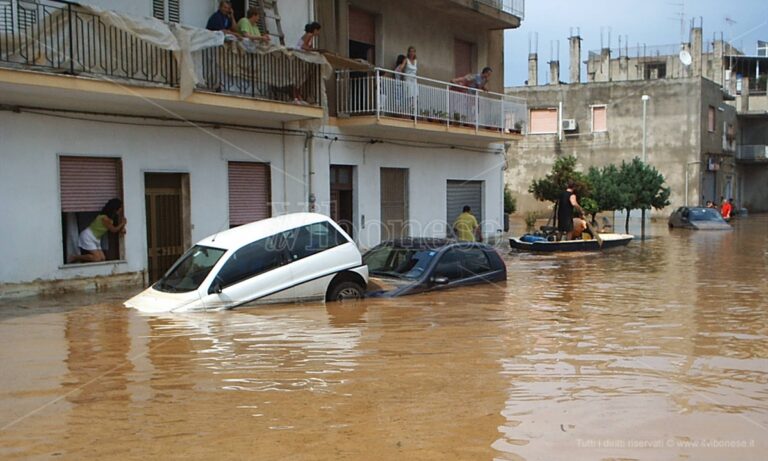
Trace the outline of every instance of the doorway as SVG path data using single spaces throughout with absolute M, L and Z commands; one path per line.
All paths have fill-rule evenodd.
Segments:
M 447 205 L 446 214 L 447 228 L 448 226 L 447 235 L 450 236 L 453 232 L 452 227 L 453 223 L 462 212 L 463 206 L 470 206 L 471 211 L 482 228 L 483 216 L 483 181 L 474 181 L 448 180 L 446 185 L 447 195 L 446 199 Z
M 330 165 L 330 178 L 331 218 L 341 226 L 350 237 L 354 238 L 353 203 L 353 184 L 354 166 Z
M 189 208 L 189 174 L 177 173 L 145 173 L 145 207 L 147 226 L 147 241 L 148 281 L 151 285 L 160 278 L 183 253 L 190 243 L 191 239 L 191 228 Z
M 407 224 L 408 216 L 408 170 L 403 168 L 381 168 L 380 173 L 380 195 L 382 230 L 381 240 L 401 239 L 408 236 Z

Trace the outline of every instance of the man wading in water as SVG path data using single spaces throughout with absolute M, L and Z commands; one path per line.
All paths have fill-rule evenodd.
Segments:
M 573 217 L 574 219 L 573 211 L 575 207 L 583 216 L 584 212 L 582 207 L 578 204 L 574 190 L 576 185 L 573 181 L 569 181 L 566 190 L 562 193 L 558 202 L 558 210 L 557 214 L 558 220 L 558 238 L 561 239 L 564 233 L 567 240 L 572 240 L 574 232 Z

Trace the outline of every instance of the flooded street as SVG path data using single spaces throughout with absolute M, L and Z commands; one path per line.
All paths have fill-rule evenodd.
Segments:
M 0 311 L 0 459 L 237 459 L 602 460 L 625 459 L 765 460 L 768 453 L 768 215 L 736 220 L 734 232 L 667 231 L 666 223 L 653 223 L 651 239 L 601 254 L 549 255 L 508 254 L 508 283 L 387 300 L 380 299 L 351 303 L 284 305 L 218 313 L 147 317 L 120 305 L 133 291 L 1 302 Z

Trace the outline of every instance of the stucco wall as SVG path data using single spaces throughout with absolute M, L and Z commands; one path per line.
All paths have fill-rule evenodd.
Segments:
M 722 97 L 715 85 L 707 80 L 697 78 L 693 79 L 616 82 L 513 88 L 507 93 L 527 98 L 529 108 L 544 107 L 557 107 L 559 101 L 563 101 L 563 118 L 577 120 L 578 131 L 564 133 L 563 141 L 559 142 L 556 135 L 529 135 L 509 150 L 509 169 L 505 178 L 518 198 L 518 212 L 544 209 L 546 205 L 536 201 L 527 191 L 532 180 L 546 176 L 558 155 L 576 155 L 582 170 L 586 171 L 591 166 L 601 166 L 612 163 L 617 164 L 642 155 L 642 95 L 646 94 L 652 97 L 647 104 L 647 161 L 662 173 L 672 191 L 670 199 L 673 208 L 684 203 L 686 169 L 689 175 L 689 203 L 698 203 L 700 195 L 700 170 L 704 160 L 703 153 L 722 153 L 722 122 L 725 116 L 735 119 L 735 113 L 728 109 L 724 112 L 717 111 L 716 133 L 702 135 L 702 129 L 706 131 L 706 111 L 710 104 L 717 107 L 722 103 Z M 607 104 L 607 133 L 591 133 L 591 105 Z M 654 215 L 666 215 L 669 210 L 662 210 Z M 728 163 L 732 169 L 732 155 Z
M 0 267 L 0 281 L 9 283 L 41 279 L 59 279 L 143 270 L 146 264 L 146 241 L 144 205 L 144 172 L 176 172 L 190 174 L 192 241 L 196 241 L 219 230 L 228 228 L 227 185 L 227 160 L 266 161 L 272 165 L 272 196 L 275 201 L 284 201 L 284 175 L 279 174 L 287 165 L 289 182 L 302 183 L 304 174 L 301 147 L 303 138 L 287 139 L 284 157 L 282 136 L 253 134 L 222 129 L 147 127 L 78 121 L 27 114 L 0 112 L 0 136 L 2 140 L 0 178 L 0 231 L 7 236 L 0 244 L 5 261 Z M 62 237 L 58 169 L 59 154 L 120 157 L 122 161 L 125 211 L 128 222 L 125 244 L 126 262 L 115 265 L 62 267 Z M 289 209 L 299 209 L 297 202 L 305 196 L 302 191 L 289 197 L 293 202 Z

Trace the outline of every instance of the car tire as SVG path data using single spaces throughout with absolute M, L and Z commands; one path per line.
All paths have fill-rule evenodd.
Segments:
M 326 297 L 326 301 L 342 301 L 354 299 L 360 299 L 363 297 L 364 289 L 360 284 L 352 281 L 341 281 L 331 286 L 328 291 Z

